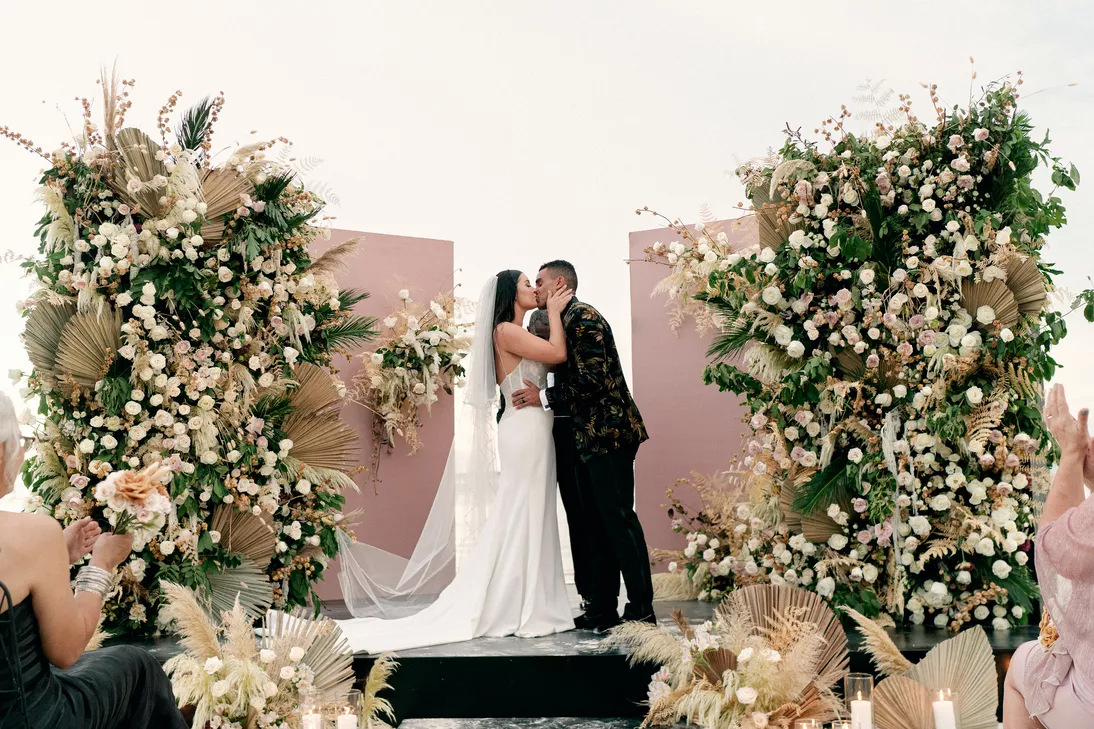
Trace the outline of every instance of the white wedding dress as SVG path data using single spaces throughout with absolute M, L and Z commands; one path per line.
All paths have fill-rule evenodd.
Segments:
M 507 406 L 497 429 L 497 447 L 500 463 L 496 496 L 477 540 L 450 583 L 431 604 L 415 614 L 398 619 L 364 618 L 337 621 L 353 650 L 377 653 L 464 641 L 479 637 L 537 637 L 573 629 L 574 625 L 565 582 L 556 511 L 556 473 L 552 413 L 536 406 L 519 410 Z M 501 383 L 501 391 L 508 404 L 514 391 L 523 388 L 526 379 L 543 388 L 547 386 L 546 365 L 524 359 Z

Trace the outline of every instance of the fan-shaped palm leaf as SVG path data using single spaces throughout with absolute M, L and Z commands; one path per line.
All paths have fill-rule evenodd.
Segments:
M 877 729 L 933 729 L 934 725 L 930 696 L 928 690 L 916 681 L 905 676 L 896 675 L 886 678 L 880 682 L 874 690 L 873 697 Z
M 342 421 L 337 408 L 342 401 L 328 371 L 307 362 L 296 367 L 298 385 L 291 395 L 293 413 L 286 420 L 283 427 L 287 437 L 293 441 L 292 456 L 312 468 L 329 469 L 346 472 L 353 469 L 357 459 L 359 440 L 357 433 Z
M 119 172 L 114 182 L 115 189 L 121 197 L 153 217 L 160 217 L 164 213 L 159 201 L 163 193 L 163 187 L 152 182 L 157 175 L 167 176 L 164 162 L 156 157 L 163 150 L 146 134 L 138 128 L 126 128 L 117 132 L 115 142 L 121 163 L 114 168 Z M 131 180 L 141 183 L 140 189 L 134 192 L 129 189 L 128 185 Z
M 64 326 L 76 313 L 76 306 L 74 302 L 66 301 L 62 304 L 56 304 L 41 300 L 29 313 L 23 337 L 29 359 L 40 377 L 47 378 L 51 383 L 53 379 L 58 347 Z
M 209 600 L 213 614 L 222 614 L 231 611 L 238 600 L 244 611 L 254 620 L 265 614 L 273 602 L 273 586 L 264 571 L 248 558 L 244 557 L 238 567 L 226 567 L 209 575 Z
M 907 676 L 917 681 L 932 693 L 947 688 L 957 693 L 956 707 L 959 726 L 963 729 L 996 729 L 998 725 L 996 719 L 998 703 L 998 679 L 994 656 L 988 639 L 982 628 L 978 626 L 967 630 L 937 645 L 916 665 L 908 671 Z
M 312 618 L 301 608 L 290 614 L 273 612 L 267 614 L 263 632 L 262 647 L 273 650 L 277 658 L 271 666 L 271 673 L 279 669 L 279 661 L 283 666 L 292 648 L 298 647 L 306 650 L 302 661 L 314 671 L 314 685 L 322 700 L 331 701 L 344 698 L 353 682 L 352 653 L 341 631 L 334 622 L 325 617 Z
M 57 374 L 63 380 L 73 382 L 85 388 L 93 389 L 96 383 L 103 377 L 121 345 L 121 314 L 116 310 L 108 309 L 99 314 L 89 313 L 74 314 L 64 325 L 58 344 L 56 359 Z
M 1019 320 L 1019 305 L 1007 283 L 997 279 L 990 282 L 973 282 L 967 281 L 962 284 L 962 307 L 974 317 L 982 306 L 990 306 L 995 313 L 995 318 L 1005 327 L 1013 327 Z
M 1047 293 L 1043 276 L 1034 257 L 1028 257 L 1023 260 L 1016 255 L 1010 258 L 1004 266 L 1007 274 L 1006 284 L 1013 294 L 1018 306 L 1019 314 L 1023 316 L 1037 316 L 1044 306 L 1047 300 Z
M 230 505 L 223 504 L 216 507 L 210 525 L 210 530 L 219 532 L 221 545 L 229 551 L 243 555 L 253 562 L 258 568 L 265 570 L 274 555 L 278 539 L 271 526 L 269 518 L 264 511 L 262 516 L 257 516 L 249 511 L 238 511 Z
M 223 237 L 225 226 L 223 216 L 237 209 L 242 204 L 241 195 L 253 194 L 253 186 L 247 178 L 230 169 L 224 168 L 213 168 L 204 173 L 201 184 L 203 198 L 206 204 L 205 221 L 199 232 L 202 238 L 209 243 L 220 241 Z

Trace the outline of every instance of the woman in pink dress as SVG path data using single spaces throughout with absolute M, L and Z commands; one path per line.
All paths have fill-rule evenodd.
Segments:
M 1042 516 L 1036 541 L 1036 570 L 1043 599 L 1060 635 L 1048 650 L 1037 641 L 1024 644 L 1014 653 L 1005 684 L 1004 701 L 1004 729 L 1077 729 L 1094 726 L 1094 499 L 1085 498 L 1084 480 L 1094 484 L 1094 447 L 1087 430 L 1089 410 L 1082 409 L 1077 420 L 1069 411 L 1062 386 L 1056 385 L 1050 390 L 1045 409 L 1045 421 L 1060 446 L 1061 458 Z

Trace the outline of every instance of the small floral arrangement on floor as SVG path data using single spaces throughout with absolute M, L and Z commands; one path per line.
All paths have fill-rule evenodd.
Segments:
M 645 623 L 627 623 L 613 630 L 605 645 L 627 647 L 631 663 L 662 664 L 650 682 L 648 697 L 649 710 L 643 726 L 671 726 L 682 720 L 706 729 L 763 729 L 767 727 L 789 728 L 796 718 L 813 718 L 820 722 L 837 718 L 843 703 L 831 690 L 848 672 L 847 637 L 831 609 L 816 593 L 787 586 L 758 585 L 736 591 L 716 610 L 714 620 L 694 627 L 678 612 L 674 615 L 679 633 Z
M 456 300 L 450 295 L 438 296 L 425 307 L 415 305 L 407 289 L 398 292 L 402 308 L 383 320 L 382 344 L 373 351 L 361 354 L 363 369 L 354 377 L 352 397 L 376 415 L 373 461 L 373 475 L 377 473 L 381 452 L 386 446 L 390 451 L 397 435 L 404 438 L 412 455 L 423 446 L 417 429 L 421 426 L 420 408 L 429 409 L 439 398 L 437 391 L 442 389 L 449 394 L 463 383 L 464 367 L 462 363 L 470 348 L 469 329 L 454 318 Z
M 306 698 L 328 708 L 345 703 L 353 684 L 352 653 L 335 623 L 327 618 L 312 618 L 300 610 L 293 614 L 275 613 L 279 619 L 265 621 L 262 637 L 256 637 L 251 618 L 237 602 L 232 610 L 222 611 L 219 625 L 209 618 L 208 609 L 190 589 L 166 582 L 162 587 L 167 602 L 161 613 L 174 624 L 185 652 L 168 660 L 164 667 L 180 705 L 194 708 L 193 727 L 215 729 L 287 729 L 300 726 L 300 704 Z M 393 718 L 390 704 L 376 695 L 388 687 L 387 679 L 397 666 L 390 655 L 383 655 L 375 663 L 365 683 L 361 708 L 367 727 L 387 726 L 380 717 Z

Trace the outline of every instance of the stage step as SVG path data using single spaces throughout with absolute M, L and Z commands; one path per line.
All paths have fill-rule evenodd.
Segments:
M 400 729 L 637 729 L 641 723 L 641 719 L 633 718 L 607 718 L 601 719 L 577 717 L 538 717 L 536 718 L 483 718 L 461 719 L 412 719 L 403 723 Z

